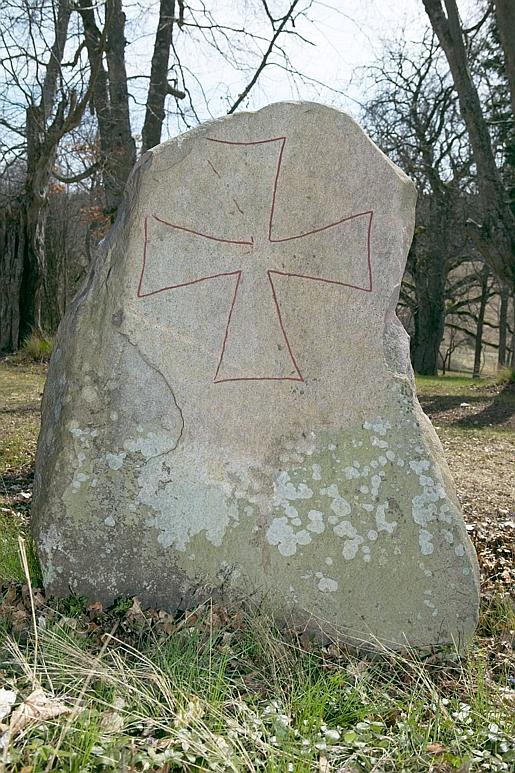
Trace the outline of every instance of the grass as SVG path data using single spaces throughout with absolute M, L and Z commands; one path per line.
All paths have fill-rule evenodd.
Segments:
M 0 512 L 0 579 L 21 582 L 25 580 L 25 574 L 20 559 L 18 548 L 18 537 L 22 536 L 26 539 L 28 547 L 28 561 L 31 577 L 38 585 L 41 581 L 41 573 L 33 542 L 30 534 L 28 520 L 14 511 L 13 513 L 9 508 L 1 507 Z
M 31 721 L 6 747 L 10 771 L 162 771 L 263 771 L 290 773 L 361 771 L 449 773 L 454 770 L 508 771 L 514 758 L 513 694 L 506 690 L 504 676 L 493 679 L 486 656 L 478 645 L 466 658 L 423 662 L 413 653 L 385 655 L 374 662 L 361 661 L 342 649 L 303 646 L 296 637 L 277 631 L 269 620 L 258 615 L 220 619 L 221 612 L 207 604 L 166 633 L 148 619 L 120 621 L 118 630 L 104 636 L 103 643 L 86 632 L 86 623 L 61 617 L 42 605 L 37 610 L 41 626 L 36 654 L 34 635 L 20 644 L 14 637 L 4 636 L 5 683 L 25 697 L 37 686 L 43 689 L 49 710 L 57 703 L 68 710 L 60 716 Z
M 483 386 L 495 383 L 495 378 L 488 378 L 472 379 L 470 374 L 453 372 L 435 376 L 416 375 L 417 391 L 430 394 L 460 394 L 465 390 L 478 386 Z
M 19 468 L 33 461 L 39 429 L 39 407 L 47 370 L 43 364 L 14 358 L 0 359 L 0 418 L 1 424 L 0 447 L 0 475 L 4 474 L 6 470 Z
M 466 374 L 454 373 L 436 376 L 428 376 L 416 375 L 416 382 L 418 394 L 429 395 L 472 396 L 484 393 L 485 391 L 498 385 L 502 385 L 514 381 L 512 371 L 506 369 L 494 377 L 484 377 L 476 379 L 471 378 L 470 374 Z
M 37 333 L 32 333 L 23 343 L 20 354 L 21 357 L 38 362 L 48 362 L 52 353 L 53 347 L 53 340 L 51 336 L 42 335 Z
M 512 770 L 514 762 L 515 675 L 511 645 L 515 628 L 513 605 L 496 578 L 502 576 L 502 524 L 495 530 L 487 521 L 506 509 L 509 466 L 503 467 L 511 441 L 512 390 L 494 379 L 473 380 L 465 377 L 416 378 L 422 404 L 433 417 L 449 457 L 466 510 L 476 525 L 475 537 L 489 595 L 484 597 L 479 629 L 471 649 L 461 657 L 456 654 L 422 659 L 415 653 L 384 653 L 379 660 L 366 661 L 333 644 L 322 648 L 291 631 L 279 631 L 270 619 L 205 605 L 176 617 L 159 610 L 143 611 L 133 599 L 122 599 L 109 611 L 75 596 L 58 602 L 45 599 L 40 590 L 31 592 L 18 553 L 18 534 L 27 534 L 33 460 L 45 367 L 25 356 L 0 361 L 0 579 L 4 581 L 0 595 L 0 670 L 5 691 L 0 690 L 0 769 L 14 773 L 135 771 L 264 771 L 271 773 L 463 773 Z M 28 541 L 28 569 L 35 589 L 39 581 L 37 562 Z M 2 698 L 7 689 L 16 694 L 14 705 L 2 719 Z M 484 520 L 485 547 L 479 539 L 478 512 Z
M 474 379 L 463 375 L 457 375 L 434 377 L 417 376 L 416 382 L 419 398 L 425 411 L 433 421 L 442 440 L 453 437 L 465 442 L 467 434 L 486 440 L 505 439 L 513 438 L 515 407 L 515 385 L 511 371 L 504 371 L 495 378 Z
M 39 409 L 46 373 L 45 365 L 17 356 L 0 360 L 0 568 L 0 579 L 22 580 L 24 576 L 18 554 L 18 534 L 25 536 L 29 542 L 29 564 L 37 581 L 39 577 L 39 569 L 30 537 L 28 518 L 31 496 L 32 470 L 40 421 Z

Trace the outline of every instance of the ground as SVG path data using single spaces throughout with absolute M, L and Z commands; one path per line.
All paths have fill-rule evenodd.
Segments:
M 33 466 L 46 365 L 18 356 L 0 359 L 0 622 L 4 688 L 0 688 L 0 769 L 33 773 L 46 770 L 95 771 L 249 770 L 342 773 L 401 771 L 437 773 L 509 770 L 513 762 L 514 669 L 512 653 L 514 618 L 509 594 L 515 578 L 513 556 L 515 468 L 515 383 L 490 379 L 476 381 L 464 376 L 418 379 L 419 399 L 441 438 L 480 562 L 483 598 L 481 621 L 476 640 L 465 657 L 450 652 L 421 658 L 414 653 L 390 654 L 373 663 L 335 646 L 321 648 L 297 631 L 277 631 L 268 619 L 207 605 L 174 617 L 161 610 L 141 610 L 137 600 L 123 599 L 110 610 L 74 597 L 55 603 L 38 590 L 39 572 L 28 532 Z
M 514 555 L 515 513 L 515 384 L 512 380 L 499 383 L 492 379 L 475 381 L 469 377 L 452 376 L 438 379 L 421 377 L 417 380 L 419 398 L 424 410 L 433 422 L 444 448 L 447 460 L 454 478 L 470 535 L 475 545 L 480 563 L 483 595 L 495 591 L 513 589 L 515 578 Z

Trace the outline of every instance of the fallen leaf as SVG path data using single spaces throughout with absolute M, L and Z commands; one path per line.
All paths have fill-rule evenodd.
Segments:
M 319 768 L 318 766 L 319 773 L 329 773 L 330 769 L 329 761 L 328 761 L 327 757 L 321 755 L 319 759 Z
M 15 736 L 23 730 L 27 724 L 34 721 L 38 722 L 47 721 L 65 713 L 69 713 L 72 710 L 58 699 L 46 694 L 42 688 L 36 688 L 26 699 L 25 701 L 16 708 L 11 717 L 10 726 L 10 732 L 11 736 Z
M 140 600 L 135 596 L 132 601 L 132 605 L 130 609 L 126 612 L 126 618 L 128 622 L 138 622 L 145 623 L 147 620 L 146 616 L 142 609 Z
M 102 730 L 107 733 L 117 733 L 124 727 L 124 719 L 120 713 L 125 707 L 125 702 L 123 698 L 116 698 L 113 702 L 112 709 L 108 711 L 102 716 L 101 725 Z
M 14 703 L 15 703 L 17 694 L 15 691 L 6 689 L 4 688 L 0 688 L 0 720 L 7 716 L 10 712 Z
M 120 713 L 116 711 L 108 711 L 102 716 L 101 723 L 101 728 L 104 733 L 117 733 L 123 729 L 124 724 L 124 720 Z
M 445 746 L 439 743 L 431 743 L 426 746 L 427 751 L 432 754 L 438 755 L 443 753 L 447 750 Z
M 92 619 L 102 614 L 103 610 L 103 605 L 101 602 L 97 601 L 89 604 L 87 608 L 88 613 L 91 619 Z

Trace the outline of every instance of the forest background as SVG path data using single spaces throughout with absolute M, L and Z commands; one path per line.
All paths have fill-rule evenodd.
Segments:
M 392 9 L 374 0 L 367 4 L 297 0 L 226 0 L 220 3 L 162 0 L 150 4 L 121 0 L 6 0 L 1 8 L 0 33 L 0 352 L 14 352 L 28 340 L 43 352 L 92 262 L 96 246 L 114 221 L 128 176 L 139 155 L 160 142 L 205 120 L 241 109 L 254 109 L 281 98 L 313 99 L 349 110 L 390 158 L 415 180 L 419 190 L 416 226 L 397 311 L 410 336 L 412 360 L 416 373 L 430 375 L 451 369 L 470 370 L 476 376 L 515 365 L 514 321 L 515 143 L 513 112 L 515 73 L 514 9 L 509 0 L 456 2 L 452 0 L 406 0 Z

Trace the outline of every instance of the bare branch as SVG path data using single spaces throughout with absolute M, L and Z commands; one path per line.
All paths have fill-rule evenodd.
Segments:
M 253 76 L 243 91 L 238 97 L 238 98 L 228 111 L 228 115 L 234 113 L 235 111 L 248 95 L 266 66 L 268 61 L 268 59 L 273 50 L 277 40 L 282 32 L 288 21 L 290 21 L 295 9 L 298 4 L 299 0 L 293 0 L 292 4 L 278 26 L 262 59 Z
M 90 166 L 82 172 L 76 175 L 68 177 L 62 175 L 55 169 L 52 170 L 52 176 L 59 181 L 63 183 L 70 184 L 77 183 L 91 176 L 100 168 L 100 163 L 96 162 Z

